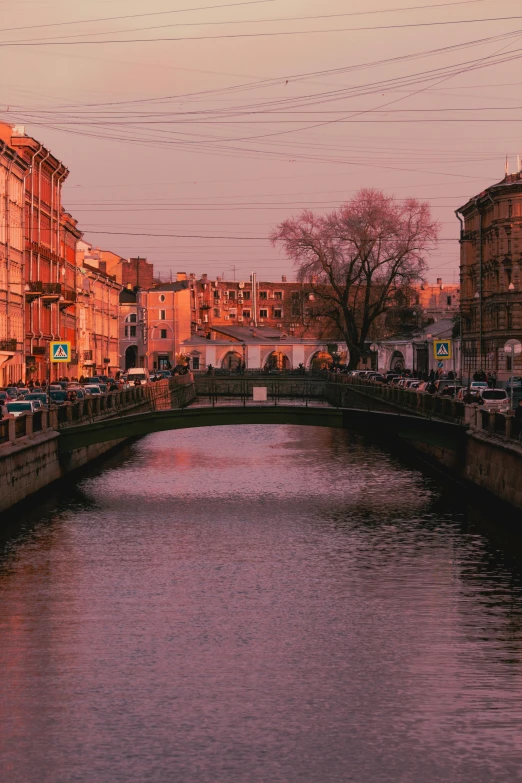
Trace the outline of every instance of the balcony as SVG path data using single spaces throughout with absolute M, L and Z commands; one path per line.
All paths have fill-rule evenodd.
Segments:
M 31 301 L 37 298 L 45 299 L 50 301 L 59 299 L 62 294 L 62 285 L 59 283 L 46 283 L 39 281 L 28 281 L 25 286 L 25 294 L 27 299 Z
M 62 310 L 67 308 L 75 304 L 77 300 L 77 295 L 75 290 L 64 286 L 62 292 L 59 303 Z

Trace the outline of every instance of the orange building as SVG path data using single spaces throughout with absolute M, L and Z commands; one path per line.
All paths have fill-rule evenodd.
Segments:
M 75 314 L 76 292 L 76 278 L 75 245 L 81 234 L 74 219 L 62 207 L 62 185 L 68 175 L 68 169 L 39 142 L 26 134 L 23 127 L 0 124 L 0 139 L 22 158 L 28 169 L 25 179 L 25 212 L 24 227 L 25 249 L 24 272 L 25 310 L 25 348 L 26 376 L 42 380 L 48 372 L 49 344 L 51 340 L 69 340 L 75 352 L 76 318 Z M 74 352 L 71 364 L 52 366 L 52 376 L 77 374 L 77 357 Z
M 24 377 L 24 301 L 23 278 L 24 252 L 23 217 L 24 209 L 24 182 L 27 171 L 27 166 L 17 153 L 3 142 L 0 148 L 0 387 L 15 383 Z

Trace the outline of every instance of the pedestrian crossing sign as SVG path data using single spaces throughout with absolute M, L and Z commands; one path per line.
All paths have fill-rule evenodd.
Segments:
M 435 340 L 433 344 L 434 346 L 434 358 L 441 361 L 452 359 L 452 340 Z
M 51 362 L 70 362 L 71 358 L 71 342 L 56 341 L 50 342 L 50 354 Z

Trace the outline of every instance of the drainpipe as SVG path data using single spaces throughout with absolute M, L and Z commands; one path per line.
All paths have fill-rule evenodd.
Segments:
M 10 269 L 10 200 L 9 196 L 11 175 L 14 162 L 14 158 L 12 158 L 7 169 L 5 195 L 6 200 L 5 205 L 6 235 L 6 284 L 6 316 L 7 334 L 11 335 L 10 324 L 10 299 L 11 295 L 9 269 Z
M 254 321 L 254 325 L 256 328 L 258 324 L 257 321 L 257 277 L 255 272 L 251 272 L 252 290 L 252 320 Z
M 32 155 L 28 170 L 24 176 L 23 192 L 24 204 L 24 221 L 25 219 L 26 179 L 31 175 L 31 195 L 29 217 L 29 223 L 24 232 L 24 236 L 29 242 L 29 268 L 27 271 L 25 263 L 24 267 L 23 287 L 24 291 L 27 280 L 32 278 L 33 258 L 33 246 L 32 248 L 33 234 L 34 206 L 34 161 L 43 148 L 43 144 L 39 143 L 38 149 Z M 33 355 L 34 327 L 34 318 L 33 307 L 34 303 L 32 300 L 29 305 L 29 324 L 30 344 L 30 354 Z
M 461 289 L 459 321 L 459 339 L 460 343 L 459 356 L 459 373 L 462 384 L 463 382 L 463 335 L 462 298 L 462 284 Z M 455 212 L 455 215 L 460 223 L 460 244 L 463 240 L 464 228 L 464 223 L 463 219 L 460 214 L 458 208 Z

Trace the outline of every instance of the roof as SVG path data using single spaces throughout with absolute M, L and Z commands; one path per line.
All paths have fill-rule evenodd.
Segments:
M 329 343 L 344 344 L 344 340 L 336 339 L 298 338 L 288 334 L 285 338 L 285 330 L 266 327 L 241 327 L 237 326 L 225 327 L 212 326 L 211 331 L 218 335 L 218 339 L 207 340 L 204 335 L 193 335 L 182 343 L 186 345 L 199 345 L 206 343 L 211 345 L 234 344 L 243 343 L 247 345 L 273 345 L 280 342 L 281 348 L 292 345 L 312 345 L 323 346 Z
M 227 337 L 231 337 L 235 340 L 252 344 L 272 343 L 276 340 L 281 340 L 284 329 L 279 329 L 261 326 L 262 327 L 232 326 L 218 326 L 212 325 L 212 331 L 223 335 Z
M 159 283 L 155 284 L 150 288 L 146 290 L 150 291 L 163 291 L 178 292 L 189 288 L 189 280 L 183 280 L 181 281 L 176 281 L 169 283 Z
M 442 338 L 451 337 L 454 325 L 452 317 L 439 320 L 420 329 L 413 329 L 392 335 L 382 340 L 376 340 L 375 342 L 383 344 L 387 343 L 406 342 L 422 342 L 432 338 L 437 339 Z

